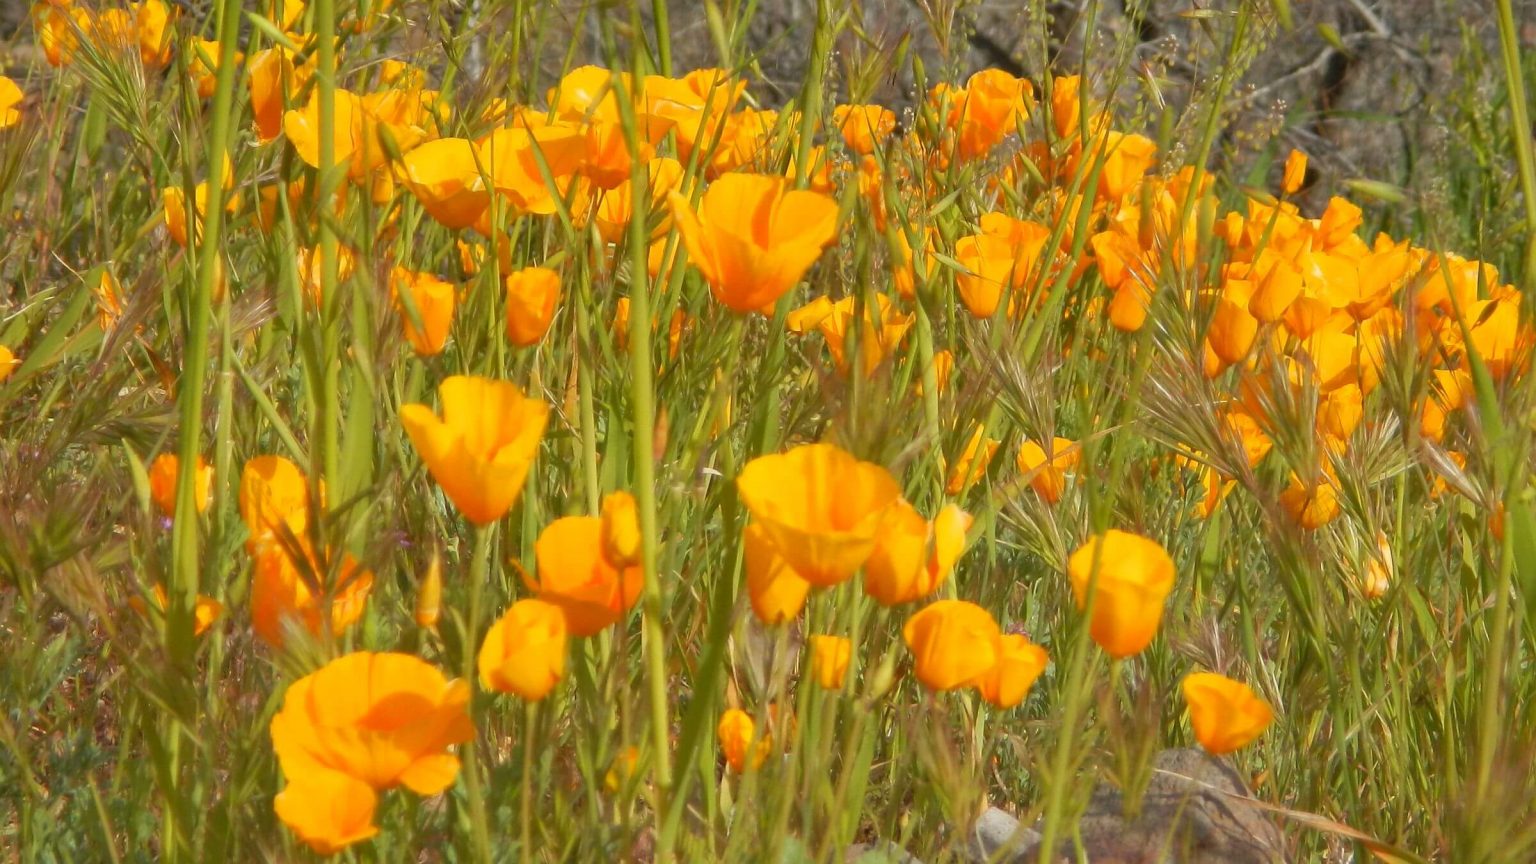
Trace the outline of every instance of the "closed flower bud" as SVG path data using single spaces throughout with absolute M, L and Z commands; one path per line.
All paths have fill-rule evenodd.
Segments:
M 1124 658 L 1144 650 L 1158 631 L 1166 598 L 1175 582 L 1174 562 L 1157 541 L 1131 533 L 1112 529 L 1092 538 L 1069 557 L 1068 568 L 1072 590 L 1079 610 L 1086 606 L 1092 583 L 1094 600 L 1089 634 L 1111 657 Z
M 151 499 L 165 516 L 175 516 L 178 479 L 178 457 L 173 454 L 165 453 L 157 456 L 151 463 L 148 469 Z M 197 512 L 201 513 L 206 511 L 212 499 L 213 468 L 199 456 L 197 463 L 194 485 L 194 501 Z
M 739 774 L 747 770 L 750 755 L 750 765 L 753 770 L 760 767 L 771 750 L 771 743 L 766 735 L 755 741 L 755 724 L 751 716 L 739 709 L 732 708 L 723 713 L 716 730 L 721 749 L 731 770 Z
M 509 339 L 519 347 L 530 347 L 541 341 L 552 323 L 560 293 L 560 276 L 553 270 L 541 267 L 528 267 L 510 274 L 505 279 L 507 299 L 506 325 Z
M 414 612 L 414 619 L 418 626 L 427 629 L 435 629 L 439 617 L 442 588 L 441 567 L 441 553 L 434 549 L 426 572 L 420 580 Z

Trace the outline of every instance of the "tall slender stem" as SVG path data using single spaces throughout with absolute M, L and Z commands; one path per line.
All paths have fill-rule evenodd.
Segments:
M 1521 57 L 1511 0 L 1497 0 L 1497 12 L 1503 67 L 1509 99 L 1511 119 L 1511 136 L 1516 155 L 1524 203 L 1527 240 L 1522 287 L 1527 291 L 1536 291 L 1536 157 L 1533 153 L 1531 126 L 1528 114 Z
M 339 490 L 339 371 L 341 363 L 337 315 L 339 271 L 338 242 L 330 210 L 338 185 L 337 167 L 335 163 L 335 100 L 336 80 L 335 33 L 336 27 L 335 0 L 314 0 L 314 24 L 317 43 L 316 91 L 319 117 L 317 188 L 317 200 L 324 203 L 319 207 L 318 232 L 320 263 L 320 295 L 318 309 L 321 342 L 319 356 L 322 366 L 315 378 L 317 386 L 313 441 L 320 445 L 320 457 L 310 459 L 333 492 Z
M 468 609 L 464 628 L 461 663 L 461 675 L 473 687 L 476 651 L 481 613 L 481 597 L 483 585 L 488 578 L 488 565 L 495 524 L 487 526 L 477 526 L 475 530 L 475 545 L 469 577 Z M 481 783 L 477 752 L 478 734 L 466 744 L 464 766 L 475 859 L 483 864 L 490 864 L 491 856 L 487 816 Z

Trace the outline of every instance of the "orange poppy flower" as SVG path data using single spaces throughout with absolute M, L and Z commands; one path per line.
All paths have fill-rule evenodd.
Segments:
M 755 724 L 750 715 L 740 709 L 732 708 L 723 713 L 716 730 L 721 749 L 731 770 L 740 774 L 746 770 L 749 759 L 753 770 L 760 768 L 773 748 L 766 733 L 761 737 L 756 736 Z
M 985 425 L 978 423 L 968 440 L 965 448 L 960 456 L 948 470 L 946 481 L 946 495 L 959 496 L 981 479 L 985 473 L 1001 442 L 985 436 Z
M 282 772 L 291 784 L 331 773 L 344 774 L 380 792 L 401 785 L 420 795 L 436 795 L 452 785 L 459 772 L 459 760 L 448 748 L 470 741 L 474 732 L 468 709 L 471 692 L 468 682 L 447 679 L 437 668 L 410 654 L 361 652 L 348 653 L 288 686 L 282 707 L 270 723 L 270 735 Z
M 452 376 L 438 386 L 443 409 L 441 418 L 424 404 L 403 405 L 399 415 L 411 441 L 446 496 L 475 525 L 487 525 L 500 519 L 518 499 L 548 420 L 549 405 L 525 396 L 515 384 L 476 376 Z
M 874 552 L 877 533 L 887 510 L 901 497 L 897 483 L 882 466 L 860 461 L 832 444 L 815 444 L 796 447 L 785 453 L 758 457 L 747 464 L 736 481 L 741 500 L 797 575 L 818 587 L 832 586 L 850 578 Z
M 972 516 L 953 504 L 946 505 L 932 521 L 924 520 L 912 506 L 900 498 L 887 512 L 878 534 L 875 548 L 865 565 L 864 592 L 883 605 L 891 606 L 918 600 L 931 595 L 947 579 L 964 550 L 966 535 L 973 521 Z
M 542 530 L 535 544 L 537 580 L 529 579 L 529 586 L 539 598 L 559 606 L 565 613 L 570 634 L 581 637 L 593 636 L 620 620 L 638 599 L 643 583 L 643 571 L 637 566 L 615 567 L 602 553 L 603 524 L 601 518 L 577 516 L 557 519 Z
M 0 382 L 4 382 L 19 364 L 19 362 L 10 348 L 0 344 Z
M 307 539 L 299 538 L 299 548 L 304 560 L 296 564 L 287 548 L 278 543 L 263 543 L 256 551 L 256 565 L 251 588 L 251 616 L 255 632 L 269 645 L 279 650 L 284 646 L 290 627 L 301 627 L 317 637 L 328 627 L 330 635 L 339 635 L 361 618 L 373 583 L 373 573 L 360 567 L 351 555 L 343 553 L 332 586 L 317 595 L 314 589 L 325 585 L 330 579 L 325 561 L 316 556 Z
M 1065 492 L 1067 473 L 1074 470 L 1080 461 L 1082 452 L 1081 447 L 1073 440 L 1054 436 L 1050 445 L 1050 454 L 1034 439 L 1025 441 L 1021 446 L 1016 459 L 1017 468 L 1025 475 L 1034 491 L 1047 503 L 1056 504 Z
M 260 546 L 272 542 L 279 532 L 279 526 L 285 525 L 288 532 L 297 537 L 303 537 L 307 531 L 310 506 L 308 481 L 300 468 L 284 457 L 268 455 L 251 458 L 243 467 L 238 495 L 239 511 L 249 533 L 247 548 L 254 554 Z
M 1074 597 L 1079 610 L 1086 606 L 1090 582 L 1094 582 L 1094 605 L 1089 635 L 1113 658 L 1131 657 L 1145 649 L 1155 635 L 1162 617 L 1165 601 L 1174 583 L 1174 563 L 1162 546 L 1155 541 L 1132 533 L 1112 529 L 1091 539 L 1069 556 L 1068 569 Z
M 749 599 L 754 613 L 762 624 L 772 626 L 784 623 L 798 616 L 804 606 L 811 584 L 799 576 L 779 552 L 765 529 L 757 523 L 750 523 L 743 530 L 744 559 Z
M 641 546 L 642 542 L 637 503 L 633 495 L 626 491 L 618 491 L 605 496 L 601 503 L 602 548 L 605 558 L 616 567 L 631 567 L 640 564 Z
M 852 654 L 852 643 L 848 638 L 828 635 L 811 635 L 810 639 L 812 668 L 813 676 L 823 689 L 838 691 L 843 689 Z
M 1044 671 L 1049 661 L 1048 655 L 1044 648 L 1030 643 L 1023 634 L 1004 634 L 999 639 L 997 661 L 992 668 L 979 677 L 976 684 L 981 695 L 990 704 L 1000 709 L 1009 709 L 1021 703 L 1034 683 Z
M 1255 694 L 1249 686 L 1215 673 L 1204 672 L 1189 674 L 1180 685 L 1190 712 L 1191 722 L 1200 745 L 1213 755 L 1224 755 L 1235 751 L 1252 742 L 1271 724 L 1274 715 L 1271 706 Z
M 174 516 L 175 510 L 179 460 L 177 454 L 163 453 L 155 458 L 148 467 L 151 499 L 165 516 Z M 213 468 L 200 456 L 196 466 L 194 501 L 197 512 L 206 512 L 212 498 Z
M 958 600 L 939 600 L 910 617 L 903 627 L 903 638 L 914 656 L 914 672 L 921 683 L 929 689 L 942 692 L 970 685 L 998 664 L 1001 632 L 991 614 L 976 604 Z
M 274 799 L 274 811 L 280 820 L 317 854 L 332 855 L 351 845 L 373 838 L 380 831 L 374 821 L 378 795 L 370 785 L 341 771 L 310 770 L 289 781 Z
M 506 327 L 509 340 L 519 347 L 530 347 L 539 343 L 551 326 L 560 295 L 560 276 L 556 271 L 543 267 L 527 267 L 509 274 L 504 280 L 507 298 Z
M 827 195 L 804 190 L 793 190 L 784 178 L 747 174 L 729 174 L 713 182 L 704 194 L 700 209 L 696 214 L 681 193 L 668 193 L 672 211 L 692 263 L 700 270 L 717 300 L 741 315 L 759 310 L 774 303 L 795 285 L 836 236 L 838 210 L 836 201 Z
M 194 636 L 202 636 L 222 615 L 225 609 L 219 601 L 198 593 L 194 603 Z M 152 596 L 157 611 L 164 612 L 168 602 L 168 594 L 163 584 L 157 582 L 154 586 Z M 142 615 L 148 615 L 149 607 L 140 596 L 130 596 L 127 602 L 131 609 Z
M 536 598 L 516 601 L 489 629 L 479 651 L 478 668 L 483 689 L 514 694 L 527 701 L 539 701 L 549 694 L 563 677 L 567 642 L 567 617 L 560 606 Z
M 476 144 L 480 160 L 494 189 L 505 197 L 519 212 L 548 215 L 557 212 L 556 199 L 565 197 L 587 155 L 587 140 L 581 128 L 573 124 L 556 123 L 536 126 L 513 126 L 494 130 Z
M 1295 522 L 1305 530 L 1313 531 L 1334 520 L 1341 512 L 1338 496 L 1330 470 L 1324 469 L 1320 476 L 1309 482 L 1294 473 L 1287 488 L 1281 492 L 1279 499 L 1281 505 Z
M 896 114 L 891 110 L 879 105 L 838 105 L 833 112 L 834 123 L 850 151 L 858 155 L 869 155 L 894 132 L 896 125 Z
M 442 138 L 424 143 L 403 155 L 399 168 L 400 179 L 421 204 L 429 216 L 451 231 L 475 226 L 489 210 L 491 192 L 481 173 L 484 166 L 472 141 L 460 138 Z
M 16 82 L 8 77 L 0 76 L 0 129 L 8 128 L 17 124 L 20 120 L 21 113 L 18 107 L 24 98 L 24 94 Z
M 434 356 L 444 349 L 453 322 L 456 293 L 454 285 L 431 274 L 411 271 L 396 266 L 391 272 L 391 291 L 396 309 L 401 318 L 405 337 L 417 356 Z

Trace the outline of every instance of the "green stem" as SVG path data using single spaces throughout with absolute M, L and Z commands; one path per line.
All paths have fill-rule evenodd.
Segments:
M 480 617 L 482 586 L 488 578 L 488 565 L 494 530 L 493 524 L 488 526 L 477 526 L 475 530 L 475 546 L 469 578 L 468 609 L 461 648 L 461 673 L 464 680 L 473 686 Z M 475 848 L 475 860 L 487 864 L 492 860 L 485 803 L 481 786 L 477 752 L 478 735 L 468 743 L 465 749 L 464 767 L 473 841 Z
M 521 779 L 520 812 L 520 858 L 526 864 L 533 860 L 532 849 L 533 778 L 536 761 L 536 730 L 538 702 L 528 701 L 525 710 L 525 748 Z
M 313 459 L 333 493 L 339 491 L 339 393 L 340 343 L 337 320 L 339 270 L 338 241 L 329 206 L 335 196 L 339 178 L 335 161 L 335 92 L 336 88 L 335 25 L 335 0 L 314 0 L 314 26 L 318 45 L 315 77 L 319 119 L 317 187 L 317 200 L 324 203 L 318 208 L 319 248 L 321 266 L 319 315 L 321 339 L 319 361 L 322 365 L 315 379 L 317 385 L 314 439 L 322 450 L 318 461 Z
M 196 283 L 188 299 L 189 312 L 183 373 L 177 395 L 180 411 L 180 441 L 171 569 L 165 641 L 175 669 L 190 669 L 194 650 L 195 605 L 200 583 L 199 544 L 199 517 L 196 499 L 196 465 L 201 452 L 202 419 L 213 296 L 217 276 L 224 206 L 223 168 L 231 137 L 236 60 L 235 55 L 241 4 L 233 0 L 224 0 L 219 9 L 220 54 L 205 167 L 214 199 L 207 209 L 201 234 L 192 232 L 197 241 L 198 266 Z M 181 849 L 177 839 L 181 832 L 175 820 L 175 801 L 166 801 L 162 850 L 167 861 L 179 861 Z M 166 720 L 169 775 L 174 780 L 179 774 L 181 733 L 175 719 Z
M 1526 292 L 1536 291 L 1536 158 L 1533 154 L 1522 64 L 1511 0 L 1496 0 L 1503 69 L 1508 90 L 1511 118 L 1511 136 L 1516 154 L 1524 203 L 1527 235 L 1527 244 L 1522 285 Z

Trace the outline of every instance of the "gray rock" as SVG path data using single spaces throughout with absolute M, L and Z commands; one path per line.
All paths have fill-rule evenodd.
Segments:
M 985 862 L 1024 862 L 1042 839 L 1038 832 L 1021 824 L 1015 817 L 996 807 L 990 807 L 977 819 L 967 838 L 966 853 L 968 860 L 981 864 Z

